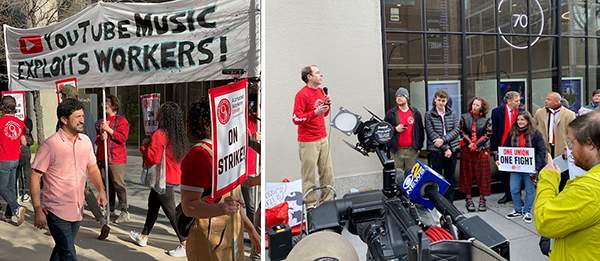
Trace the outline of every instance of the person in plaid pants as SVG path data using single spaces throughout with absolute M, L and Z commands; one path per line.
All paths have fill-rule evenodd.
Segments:
M 459 184 L 459 190 L 466 194 L 466 209 L 470 212 L 475 212 L 476 209 L 472 199 L 472 189 L 473 177 L 475 177 L 480 195 L 478 211 L 486 211 L 487 209 L 485 196 L 490 195 L 491 178 L 490 157 L 489 149 L 490 145 L 489 140 L 492 132 L 491 127 L 491 120 L 486 116 L 489 109 L 489 105 L 487 101 L 480 97 L 473 97 L 468 104 L 469 112 L 462 114 L 460 120 L 460 125 L 461 139 L 460 143 L 461 151 L 461 158 Z

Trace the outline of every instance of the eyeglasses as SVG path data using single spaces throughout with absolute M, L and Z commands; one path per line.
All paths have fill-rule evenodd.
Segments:
M 568 138 L 566 138 L 566 145 L 569 150 L 572 150 L 574 142 L 572 142 L 574 141 Z

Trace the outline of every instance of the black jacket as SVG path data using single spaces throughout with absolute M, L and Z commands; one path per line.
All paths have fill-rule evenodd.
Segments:
M 476 134 L 478 141 L 470 141 L 473 142 L 477 142 L 477 147 L 479 150 L 484 149 L 489 149 L 490 145 L 491 127 L 491 119 L 484 117 L 478 117 L 476 120 Z M 465 146 L 467 146 L 470 144 L 466 138 L 470 139 L 472 134 L 472 130 L 473 118 L 471 113 L 465 113 L 461 115 L 460 124 L 461 135 Z
M 419 111 L 415 107 L 410 107 L 413 113 L 414 122 L 413 127 L 413 148 L 418 151 L 423 147 L 424 141 L 424 129 L 423 124 L 422 117 Z M 387 111 L 386 115 L 384 120 L 392 125 L 393 129 L 398 125 L 398 107 L 394 106 L 393 108 Z M 389 147 L 392 152 L 396 152 L 398 149 L 398 139 L 399 133 L 394 129 L 393 134 L 392 140 L 389 144 Z
M 459 151 L 459 136 L 460 132 L 459 127 L 459 116 L 451 110 L 449 106 L 446 106 L 446 110 L 444 118 L 445 124 L 446 135 L 443 135 L 444 131 L 441 117 L 434 106 L 431 110 L 426 113 L 425 118 L 425 128 L 428 139 L 427 140 L 427 150 L 432 151 L 438 151 L 442 153 L 448 149 L 450 149 L 453 153 Z M 440 148 L 436 148 L 433 143 L 436 138 L 440 138 L 445 142 Z

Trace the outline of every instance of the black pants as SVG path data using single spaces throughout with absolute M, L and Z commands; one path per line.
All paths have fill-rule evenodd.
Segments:
M 17 168 L 16 176 L 18 181 L 17 193 L 21 196 L 29 193 L 29 179 L 31 175 L 32 171 L 31 166 L 31 154 L 30 147 L 26 146 L 21 146 L 21 153 L 18 167 Z
M 499 175 L 501 179 L 503 187 L 504 197 L 509 198 L 509 199 L 512 198 L 510 190 L 510 172 L 498 171 L 497 170 L 497 175 Z
M 455 188 L 456 186 L 455 174 L 457 159 L 455 152 L 453 152 L 450 158 L 445 157 L 443 153 L 436 151 L 430 151 L 428 155 L 429 165 L 433 169 L 445 178 L 450 184 L 448 189 L 444 195 L 450 202 L 454 201 Z
M 148 200 L 148 208 L 145 222 L 143 230 L 141 234 L 145 235 L 149 235 L 158 217 L 160 207 L 162 207 L 163 211 L 169 220 L 178 237 L 180 242 L 184 241 L 185 239 L 180 233 L 177 228 L 176 221 L 175 216 L 176 218 L 176 205 L 174 199 L 174 188 L 168 185 L 164 194 L 160 194 L 155 191 L 151 188 Z

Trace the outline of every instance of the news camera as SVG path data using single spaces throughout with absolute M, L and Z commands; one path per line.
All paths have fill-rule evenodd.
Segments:
M 348 135 L 356 135 L 359 142 L 355 144 L 345 141 L 351 147 L 366 156 L 373 152 L 377 155 L 383 167 L 383 186 L 382 190 L 346 194 L 340 199 L 325 202 L 307 213 L 308 219 L 308 237 L 302 240 L 311 240 L 311 236 L 332 231 L 340 234 L 345 227 L 351 233 L 357 235 L 367 246 L 367 260 L 494 260 L 508 260 L 510 256 L 509 251 L 509 244 L 508 240 L 478 216 L 466 216 L 442 196 L 450 185 L 439 174 L 425 164 L 419 161 L 405 173 L 405 178 L 401 185 L 396 182 L 396 172 L 393 160 L 388 157 L 388 144 L 392 138 L 394 129 L 390 124 L 385 122 L 368 110 L 371 116 L 369 120 L 362 122 L 360 116 L 341 107 L 339 112 L 332 121 L 331 126 Z M 301 255 L 303 260 L 317 260 L 324 257 L 334 260 L 332 255 L 320 256 L 318 251 L 304 249 L 300 243 L 289 253 L 288 260 L 297 260 Z

